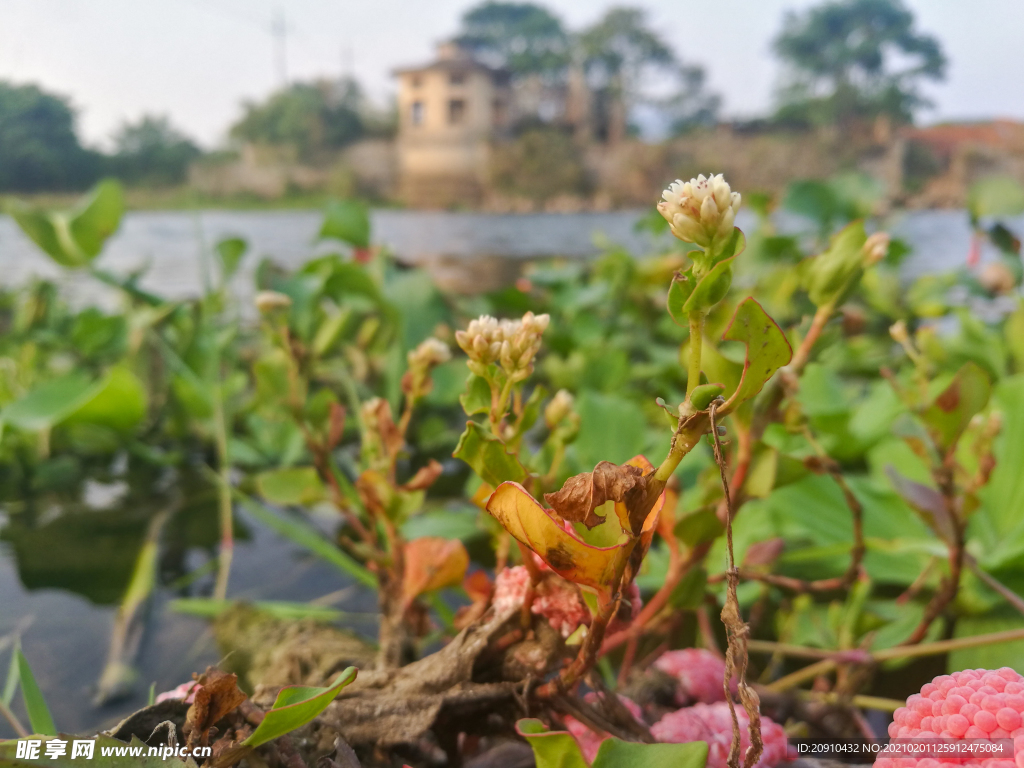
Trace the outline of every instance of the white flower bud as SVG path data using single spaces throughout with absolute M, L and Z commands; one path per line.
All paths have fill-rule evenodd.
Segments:
M 276 291 L 265 290 L 257 293 L 254 298 L 254 303 L 260 313 L 267 314 L 279 309 L 286 309 L 290 307 L 292 303 L 292 299 L 287 295 Z
M 870 266 L 882 260 L 887 255 L 890 242 L 890 236 L 884 232 L 877 232 L 868 237 L 862 249 L 865 255 L 865 266 Z
M 732 230 L 736 213 L 741 203 L 741 194 L 733 192 L 722 175 L 718 174 L 706 179 L 703 175 L 684 183 L 679 179 L 663 192 L 663 201 L 658 204 L 658 210 L 669 223 L 671 230 L 676 237 L 686 242 L 691 242 L 706 248 L 714 239 L 727 237 Z
M 574 399 L 571 393 L 564 389 L 560 389 L 548 404 L 545 409 L 544 414 L 546 424 L 550 430 L 558 425 L 572 410 L 574 405 Z

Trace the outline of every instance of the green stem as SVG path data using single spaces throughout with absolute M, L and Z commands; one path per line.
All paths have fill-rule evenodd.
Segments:
M 218 485 L 219 515 L 221 538 L 217 578 L 214 593 L 215 599 L 226 599 L 228 583 L 233 555 L 233 527 L 230 479 L 230 465 L 228 451 L 227 429 L 224 408 L 222 388 L 218 380 L 214 395 L 214 411 L 216 445 L 218 457 L 218 471 L 221 481 Z
M 686 393 L 688 398 L 693 391 L 700 383 L 702 344 L 703 333 L 705 321 L 705 313 L 698 311 L 689 312 L 690 346 L 690 355 L 687 379 L 687 389 Z

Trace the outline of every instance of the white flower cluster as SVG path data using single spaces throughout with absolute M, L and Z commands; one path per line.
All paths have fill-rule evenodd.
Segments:
M 485 315 L 471 322 L 466 330 L 456 332 L 456 341 L 469 357 L 469 369 L 478 375 L 485 376 L 488 366 L 497 362 L 512 381 L 520 381 L 532 374 L 532 362 L 540 347 L 542 334 L 549 324 L 549 314 L 535 315 L 528 311 L 520 320 L 499 320 Z
M 741 194 L 732 191 L 721 173 L 706 178 L 703 174 L 687 182 L 676 180 L 663 194 L 663 199 L 656 207 L 669 224 L 672 232 L 680 240 L 697 244 L 702 247 L 709 247 L 715 238 L 724 238 L 732 231 L 736 214 L 741 204 Z

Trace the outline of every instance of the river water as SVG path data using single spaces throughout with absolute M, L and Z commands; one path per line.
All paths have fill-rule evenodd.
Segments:
M 132 695 L 104 708 L 91 706 L 94 685 L 105 660 L 119 597 L 150 515 L 130 489 L 95 482 L 81 501 L 59 509 L 0 508 L 0 637 L 20 627 L 22 643 L 62 731 L 79 732 L 106 725 L 143 704 L 151 682 L 158 691 L 168 689 L 220 658 L 205 621 L 167 612 L 163 607 L 182 587 L 159 589 L 138 661 L 139 677 Z M 428 265 L 443 277 L 483 267 L 482 281 L 505 279 L 501 266 L 549 257 L 587 258 L 614 242 L 639 256 L 658 249 L 650 234 L 635 230 L 643 211 L 576 214 L 499 215 L 381 210 L 372 214 L 374 238 L 406 262 Z M 205 248 L 227 235 L 248 239 L 252 250 L 232 287 L 244 299 L 252 290 L 252 271 L 263 256 L 292 267 L 331 247 L 315 241 L 321 217 L 316 211 L 130 212 L 96 264 L 113 273 L 145 270 L 139 285 L 168 298 L 185 298 L 201 292 Z M 310 601 L 347 584 L 339 574 L 241 514 L 241 533 L 232 573 L 232 597 Z M 883 225 L 915 249 L 902 267 L 905 277 L 957 268 L 963 264 L 971 241 L 967 218 L 963 211 L 925 211 L 898 215 Z M 95 281 L 62 272 L 35 248 L 8 217 L 0 217 L 0 284 L 14 288 L 37 276 L 55 279 L 76 303 L 109 303 L 113 297 L 98 290 Z M 190 505 L 168 525 L 170 546 L 161 559 L 161 584 L 172 584 L 208 562 L 215 551 L 217 530 L 208 489 L 199 489 L 208 496 Z M 372 609 L 373 597 L 365 593 L 341 607 L 351 610 Z M 780 230 L 797 231 L 803 226 L 796 219 L 780 219 Z M 0 719 L 0 738 L 13 735 Z M 753 223 L 746 217 L 737 222 L 741 227 Z

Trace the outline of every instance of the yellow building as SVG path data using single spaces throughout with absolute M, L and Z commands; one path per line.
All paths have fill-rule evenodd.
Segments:
M 397 146 L 399 197 L 413 207 L 446 207 L 459 204 L 478 205 L 486 187 L 492 138 L 507 124 L 509 108 L 508 77 L 503 71 L 492 69 L 475 60 L 452 42 L 439 45 L 437 60 L 426 65 L 397 70 L 399 123 Z

